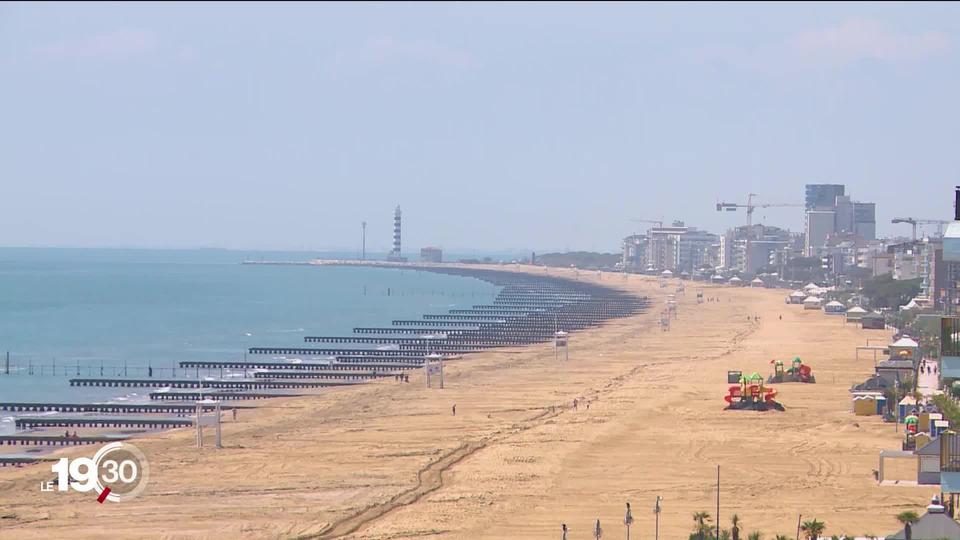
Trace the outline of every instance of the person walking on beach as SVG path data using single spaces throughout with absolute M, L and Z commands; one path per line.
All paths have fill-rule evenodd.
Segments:
M 237 410 L 238 409 L 234 408 L 232 410 L 232 417 L 234 422 L 237 421 Z
M 578 400 L 575 398 L 573 401 L 573 406 L 574 410 L 577 410 L 578 404 Z
M 566 523 L 562 524 L 562 533 L 561 540 L 568 540 L 568 528 L 566 524 L 564 524 Z
M 456 404 L 453 404 L 452 409 L 452 415 L 455 416 L 456 416 Z

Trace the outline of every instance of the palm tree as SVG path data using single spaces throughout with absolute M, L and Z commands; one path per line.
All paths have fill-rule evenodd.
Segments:
M 801 529 L 806 535 L 809 540 L 817 540 L 824 531 L 825 527 L 825 523 L 814 519 L 802 522 Z
M 709 528 L 708 524 L 711 515 L 707 512 L 696 512 L 693 516 L 696 526 L 695 532 L 698 536 L 699 540 L 705 540 L 705 534 Z
M 732 525 L 731 531 L 732 535 L 732 540 L 739 540 L 739 536 L 740 528 L 739 530 L 740 520 L 737 514 L 733 514 L 731 519 Z
M 896 518 L 904 527 L 905 536 L 906 540 L 912 540 L 912 525 L 919 521 L 919 517 L 917 513 L 912 511 L 904 511 L 897 515 Z

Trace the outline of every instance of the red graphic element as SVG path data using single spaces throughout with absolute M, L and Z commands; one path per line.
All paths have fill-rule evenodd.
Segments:
M 106 499 L 110 492 L 111 491 L 109 487 L 105 487 L 97 499 L 98 503 L 103 503 Z

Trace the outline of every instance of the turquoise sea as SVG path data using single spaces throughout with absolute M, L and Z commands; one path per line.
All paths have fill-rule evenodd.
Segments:
M 147 366 L 153 367 L 155 377 L 168 376 L 180 360 L 242 359 L 248 346 L 302 345 L 304 335 L 344 335 L 357 326 L 383 326 L 398 318 L 419 318 L 425 313 L 442 313 L 446 310 L 491 301 L 497 288 L 480 280 L 408 270 L 338 267 L 241 265 L 242 260 L 306 260 L 319 257 L 346 257 L 350 254 L 287 253 L 214 250 L 177 251 L 25 248 L 0 248 L 0 401 L 44 401 L 67 402 L 98 400 L 144 401 L 149 389 L 70 388 L 69 377 L 99 376 L 101 366 L 108 377 L 126 368 L 128 376 L 145 375 Z M 10 351 L 10 375 L 6 375 L 5 351 Z M 11 428 L 7 418 L 0 431 Z

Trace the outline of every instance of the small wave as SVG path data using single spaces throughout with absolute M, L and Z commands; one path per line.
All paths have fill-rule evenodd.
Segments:
M 305 331 L 305 329 L 303 328 L 297 328 L 293 329 L 289 329 L 271 330 L 266 331 L 269 333 L 300 333 Z
M 252 335 L 252 333 L 248 332 L 247 331 L 244 335 L 248 337 L 251 337 Z

